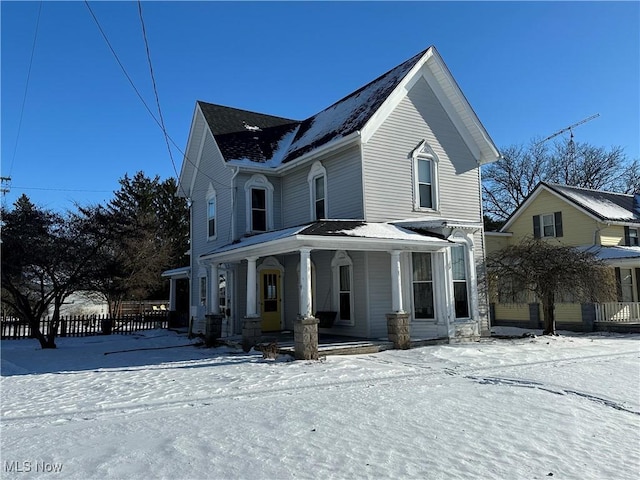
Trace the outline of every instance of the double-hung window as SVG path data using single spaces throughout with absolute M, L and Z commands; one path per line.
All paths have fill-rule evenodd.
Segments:
M 413 310 L 416 319 L 435 319 L 432 258 L 430 253 L 412 252 L 412 272 L 413 294 Z
M 201 276 L 200 278 L 199 291 L 200 301 L 200 305 L 206 307 L 207 303 L 207 277 L 205 276 Z
M 454 292 L 455 314 L 456 318 L 469 318 L 469 307 L 467 277 L 466 249 L 464 245 L 460 245 L 455 247 L 451 248 L 453 285 Z
M 273 209 L 273 195 L 274 187 L 264 175 L 260 174 L 255 174 L 245 183 L 246 201 L 246 228 L 248 232 L 265 232 L 274 228 L 273 221 L 274 214 Z
M 353 279 L 353 264 L 351 259 L 345 251 L 337 251 L 332 261 L 334 294 L 334 303 L 338 312 L 337 319 L 339 324 L 346 325 L 354 325 Z
M 414 191 L 414 209 L 419 210 L 437 210 L 438 206 L 437 183 L 437 168 L 438 158 L 430 147 L 423 141 L 419 147 L 412 154 L 413 161 Z
M 267 214 L 266 193 L 266 189 L 256 188 L 251 188 L 251 231 L 260 232 L 267 230 Z
M 627 246 L 640 246 L 639 235 L 640 228 L 632 228 L 628 226 L 624 226 L 625 244 Z
M 535 238 L 562 237 L 563 235 L 562 216 L 562 212 L 551 213 L 533 216 L 533 230 Z
M 326 171 L 321 162 L 317 161 L 312 165 L 307 178 L 309 184 L 310 198 L 310 202 L 311 206 L 310 211 L 311 220 L 315 221 L 328 218 L 327 205 L 327 178 Z
M 212 239 L 216 237 L 216 200 L 215 196 L 208 198 L 207 205 L 207 226 L 208 238 Z

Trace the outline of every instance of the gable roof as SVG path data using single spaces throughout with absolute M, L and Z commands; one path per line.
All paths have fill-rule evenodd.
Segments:
M 357 136 L 367 125 L 390 97 L 428 62 L 433 71 L 434 82 L 442 82 L 441 90 L 451 105 L 449 115 L 461 116 L 455 123 L 471 133 L 463 137 L 476 144 L 482 143 L 481 147 L 475 149 L 479 161 L 483 163 L 497 159 L 499 155 L 497 149 L 482 126 L 435 49 L 431 47 L 419 53 L 318 113 L 304 120 L 295 120 L 197 101 L 197 107 L 202 113 L 226 162 L 252 165 L 261 164 L 265 166 L 276 167 L 290 162 L 329 144 Z
M 635 223 L 640 224 L 640 212 L 634 210 L 634 195 L 603 191 L 544 182 L 540 182 L 523 202 L 506 221 L 500 232 L 507 231 L 524 210 L 535 200 L 542 191 L 547 191 L 560 198 L 600 222 Z

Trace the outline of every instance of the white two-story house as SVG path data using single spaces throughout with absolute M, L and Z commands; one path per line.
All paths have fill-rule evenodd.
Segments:
M 310 118 L 300 121 L 197 101 L 180 178 L 180 190 L 189 198 L 191 211 L 191 266 L 168 273 L 171 278 L 190 277 L 193 332 L 203 331 L 205 314 L 223 314 L 226 333 L 241 334 L 247 321 L 257 322 L 261 331 L 293 330 L 296 320 L 326 316 L 317 312 L 333 312 L 319 324 L 319 332 L 369 339 L 388 337 L 388 314 L 406 316 L 412 338 L 476 338 L 489 332 L 488 302 L 485 285 L 480 166 L 499 157 L 497 149 L 464 96 L 436 49 L 431 46 Z

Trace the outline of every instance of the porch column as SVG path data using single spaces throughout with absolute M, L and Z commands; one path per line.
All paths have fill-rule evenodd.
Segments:
M 176 294 L 177 288 L 176 282 L 178 281 L 174 278 L 170 276 L 170 282 L 169 303 L 169 311 L 175 311 L 176 309 Z
M 214 314 L 219 314 L 219 281 L 218 264 L 214 263 L 210 265 L 210 291 L 209 293 L 210 299 L 209 306 L 210 304 L 209 313 Z
M 303 318 L 308 318 L 312 317 L 312 304 L 311 299 L 312 295 L 311 274 L 311 264 L 310 255 L 311 249 L 307 248 L 302 248 L 300 251 L 300 287 L 299 285 L 300 293 L 299 297 L 300 303 L 300 316 Z
M 247 257 L 247 285 L 246 289 L 247 293 L 246 304 L 246 317 L 257 317 L 257 271 L 256 267 L 257 257 Z
M 311 248 L 300 248 L 300 270 L 299 301 L 300 305 L 298 318 L 294 321 L 294 352 L 296 359 L 314 360 L 318 360 L 318 320 L 313 317 L 312 310 L 311 263 L 310 256 Z
M 403 304 L 402 279 L 401 274 L 400 251 L 395 250 L 390 252 L 391 258 L 391 283 L 392 305 L 392 312 L 397 313 L 404 313 Z
M 242 330 L 242 340 L 243 350 L 247 352 L 258 343 L 261 337 L 261 319 L 257 312 L 257 271 L 256 267 L 257 257 L 247 257 L 247 274 L 246 297 L 246 316 L 244 319 Z

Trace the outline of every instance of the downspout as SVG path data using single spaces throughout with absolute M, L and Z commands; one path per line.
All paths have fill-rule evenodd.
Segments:
M 600 231 L 610 226 L 610 223 L 606 223 L 601 227 L 597 227 L 594 232 L 593 243 L 594 246 L 601 246 L 601 239 L 599 243 L 596 242 L 596 241 L 599 235 Z

